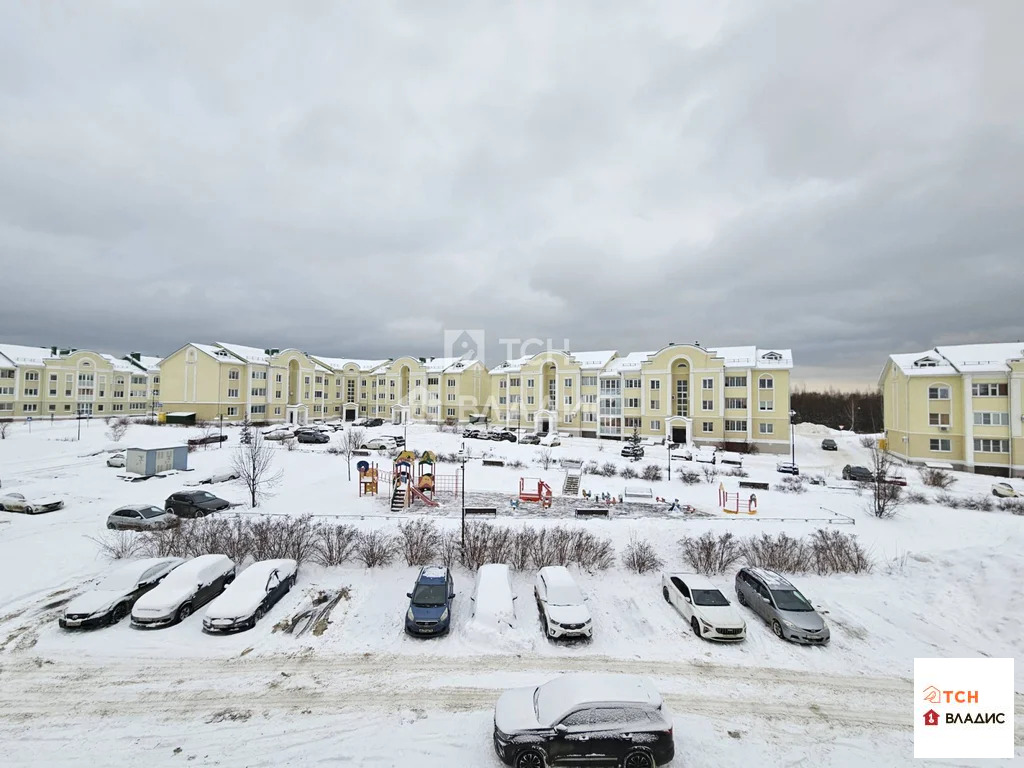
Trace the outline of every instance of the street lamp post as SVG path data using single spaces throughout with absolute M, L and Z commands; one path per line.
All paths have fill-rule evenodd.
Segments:
M 789 414 L 790 420 L 791 453 L 791 463 L 795 466 L 795 433 L 794 429 L 795 419 L 797 415 L 796 411 L 790 410 Z
M 218 443 L 218 449 L 222 448 L 223 440 L 223 417 L 224 419 L 223 413 L 219 413 L 220 429 L 220 440 Z
M 462 470 L 461 517 L 461 543 L 464 552 L 465 542 L 465 523 L 466 507 L 465 503 L 466 481 L 465 472 L 467 457 L 465 450 L 465 444 L 463 441 L 462 447 L 458 455 Z

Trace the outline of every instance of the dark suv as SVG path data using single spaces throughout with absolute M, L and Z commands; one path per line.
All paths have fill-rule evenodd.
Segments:
M 412 592 L 406 594 L 410 601 L 405 620 L 405 629 L 408 634 L 419 636 L 438 636 L 446 633 L 450 626 L 451 603 L 455 596 L 453 581 L 450 571 L 445 566 L 424 566 L 420 571 Z
M 176 515 L 181 518 L 195 518 L 205 516 L 217 511 L 228 509 L 231 503 L 206 491 L 195 490 L 197 491 L 183 491 L 170 495 L 165 502 L 165 510 Z
M 838 446 L 835 440 L 831 438 L 826 438 L 822 440 L 821 449 L 827 451 L 838 451 Z
M 862 482 L 872 482 L 874 478 L 870 470 L 862 466 L 855 466 L 847 465 L 843 468 L 842 474 L 843 480 L 852 480 Z

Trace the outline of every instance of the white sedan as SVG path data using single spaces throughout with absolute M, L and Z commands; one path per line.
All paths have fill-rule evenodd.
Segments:
M 106 463 L 107 467 L 122 468 L 126 466 L 126 459 L 124 453 L 117 453 L 107 459 Z
M 539 445 L 547 447 L 555 447 L 561 445 L 561 441 L 559 435 L 556 433 L 550 433 L 543 436 L 541 436 Z
M 0 511 L 17 512 L 28 514 L 35 514 L 49 512 L 60 509 L 64 506 L 63 500 L 53 497 L 37 497 L 27 498 L 21 493 L 10 493 L 0 496 Z
M 695 635 L 703 639 L 727 642 L 736 642 L 745 640 L 746 623 L 721 591 L 704 576 L 690 573 L 664 573 L 662 577 L 663 595 L 666 601 L 677 609 L 684 619 L 688 620 Z
M 585 603 L 585 598 L 567 568 L 563 566 L 548 566 L 540 569 L 537 575 L 535 587 L 535 595 L 547 635 L 552 638 L 575 637 L 592 637 L 593 632 L 591 615 Z
M 384 436 L 373 438 L 363 443 L 360 447 L 365 450 L 393 450 L 397 449 L 397 444 L 393 438 Z
M 1006 482 L 999 482 L 992 485 L 992 494 L 995 496 L 1005 498 L 1016 498 L 1020 495 L 1015 488 Z

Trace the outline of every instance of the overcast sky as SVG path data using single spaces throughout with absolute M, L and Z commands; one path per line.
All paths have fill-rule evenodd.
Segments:
M 799 380 L 872 383 L 888 354 L 957 341 L 1024 339 L 1024 78 L 1019 49 L 1024 3 L 890 0 L 782 2 L 421 2 L 189 3 L 2 3 L 0 22 L 0 341 L 167 354 L 187 341 L 229 341 L 343 356 L 438 355 L 446 329 L 485 329 L 488 363 L 505 359 L 498 338 L 551 338 L 574 349 L 655 349 L 668 342 L 793 347 Z

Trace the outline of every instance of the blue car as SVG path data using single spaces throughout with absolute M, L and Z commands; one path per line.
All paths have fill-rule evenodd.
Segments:
M 451 603 L 455 596 L 452 576 L 447 568 L 442 566 L 425 566 L 420 571 L 412 592 L 407 593 L 410 603 L 405 622 L 405 629 L 408 634 L 419 636 L 435 636 L 445 634 L 450 627 Z

